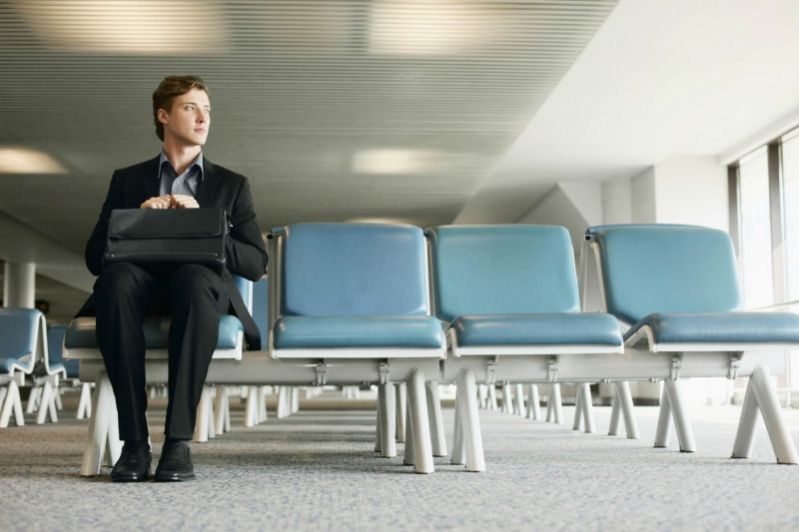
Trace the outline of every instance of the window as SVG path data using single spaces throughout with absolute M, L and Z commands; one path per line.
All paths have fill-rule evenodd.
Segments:
M 736 210 L 738 225 L 738 250 L 742 276 L 745 306 L 751 310 L 770 306 L 769 310 L 799 312 L 799 127 L 734 163 L 729 169 L 733 182 L 732 192 L 737 192 L 737 197 L 731 197 L 731 204 Z M 784 352 L 786 375 L 779 378 L 779 385 L 788 389 L 787 402 L 791 402 L 792 391 L 799 389 L 799 351 Z
M 747 308 L 759 308 L 773 304 L 773 287 L 770 207 L 769 198 L 769 182 L 767 148 L 763 147 L 740 161 L 739 174 L 740 252 L 745 304 Z
M 782 138 L 783 193 L 782 197 L 785 234 L 785 255 L 787 295 L 789 301 L 799 301 L 799 129 Z

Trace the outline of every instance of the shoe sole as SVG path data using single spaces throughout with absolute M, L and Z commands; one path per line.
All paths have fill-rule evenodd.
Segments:
M 157 482 L 179 482 L 193 480 L 197 477 L 193 473 L 184 474 L 176 473 L 167 475 L 165 474 L 156 474 L 153 479 Z
M 111 480 L 114 482 L 124 483 L 135 482 L 143 482 L 149 480 L 150 475 L 146 474 L 142 476 L 135 475 L 137 476 L 111 476 Z

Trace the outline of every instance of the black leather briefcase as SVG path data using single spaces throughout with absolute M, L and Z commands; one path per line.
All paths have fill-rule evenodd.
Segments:
M 197 209 L 121 209 L 113 210 L 110 217 L 104 263 L 129 262 L 146 265 L 155 264 L 205 264 L 219 271 L 225 267 L 225 246 L 228 233 L 227 217 L 225 211 L 220 209 L 196 208 Z

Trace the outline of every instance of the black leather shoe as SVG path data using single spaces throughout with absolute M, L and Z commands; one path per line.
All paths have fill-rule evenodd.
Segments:
M 191 458 L 190 448 L 187 442 L 183 441 L 172 441 L 164 443 L 155 475 L 155 480 L 164 482 L 173 481 L 185 481 L 194 479 L 195 475 Z
M 150 470 L 152 456 L 148 445 L 137 442 L 130 443 L 126 442 L 123 446 L 120 457 L 112 469 L 111 476 L 112 481 L 117 482 L 137 482 L 149 480 Z

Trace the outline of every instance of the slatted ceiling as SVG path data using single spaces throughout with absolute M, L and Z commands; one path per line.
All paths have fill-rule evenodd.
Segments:
M 206 152 L 209 158 L 249 176 L 262 227 L 307 220 L 342 220 L 360 217 L 395 218 L 422 224 L 449 223 L 472 197 L 615 6 L 616 0 L 507 1 L 497 0 L 434 0 L 294 1 L 0 0 L 0 144 L 30 145 L 53 155 L 70 169 L 68 176 L 0 177 L 0 208 L 80 252 L 99 210 L 112 170 L 156 154 L 159 146 L 153 130 L 149 97 L 160 78 L 171 73 L 198 73 L 210 84 L 214 120 Z M 371 150 L 402 150 L 437 153 L 415 171 L 389 175 L 363 175 L 352 169 L 357 154 Z M 71 187 L 58 200 L 40 192 L 61 186 L 68 179 Z M 42 202 L 10 200 L 21 193 L 49 198 Z M 197 46 L 197 34 L 209 37 Z

